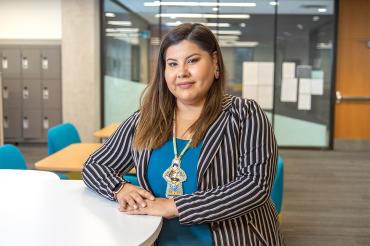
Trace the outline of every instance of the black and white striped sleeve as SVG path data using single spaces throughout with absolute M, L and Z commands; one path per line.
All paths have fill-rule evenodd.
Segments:
M 276 169 L 277 155 L 277 147 L 275 137 L 271 126 L 265 114 L 258 104 L 251 100 L 238 100 L 236 106 L 240 120 L 240 146 L 236 146 L 239 150 L 237 175 L 235 179 L 225 185 L 216 188 L 203 191 L 198 191 L 192 194 L 182 195 L 174 198 L 179 214 L 179 220 L 181 224 L 196 224 L 220 221 L 237 217 L 249 212 L 254 209 L 264 204 L 269 198 Z M 223 163 L 223 169 L 229 168 L 228 163 Z M 231 154 L 226 151 L 222 155 L 227 155 Z
M 86 160 L 82 172 L 82 178 L 86 185 L 108 199 L 114 200 L 114 195 L 113 193 L 124 180 L 121 178 L 123 174 L 128 172 L 133 166 L 132 147 L 132 141 L 138 116 L 138 112 L 136 112 L 121 124 L 114 134 L 95 152 Z

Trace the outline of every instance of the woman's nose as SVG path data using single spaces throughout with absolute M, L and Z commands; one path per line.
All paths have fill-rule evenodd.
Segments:
M 179 70 L 177 76 L 177 78 L 185 78 L 189 77 L 189 72 L 186 66 L 182 66 Z

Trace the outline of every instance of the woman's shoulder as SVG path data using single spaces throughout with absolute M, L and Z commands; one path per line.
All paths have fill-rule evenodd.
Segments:
M 232 114 L 236 114 L 242 117 L 244 117 L 254 112 L 255 111 L 260 111 L 261 109 L 258 103 L 252 99 L 248 99 L 226 94 L 223 99 L 223 110 L 231 112 Z

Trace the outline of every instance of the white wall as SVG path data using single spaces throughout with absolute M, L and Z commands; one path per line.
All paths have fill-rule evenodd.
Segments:
M 61 17 L 61 0 L 0 0 L 0 39 L 58 39 L 60 40 L 62 36 Z

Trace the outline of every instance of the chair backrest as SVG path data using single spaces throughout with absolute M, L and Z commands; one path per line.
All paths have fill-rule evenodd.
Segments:
M 277 165 L 277 169 L 274 182 L 272 189 L 271 197 L 273 202 L 274 202 L 276 210 L 276 211 L 279 215 L 281 211 L 283 197 L 284 179 L 284 172 L 283 159 L 279 157 Z
M 26 161 L 25 160 L 22 154 L 17 147 L 13 146 L 15 145 L 5 144 L 7 145 L 0 146 L 0 169 L 27 169 Z
M 77 130 L 73 124 L 69 123 L 65 123 L 63 124 L 57 125 L 53 127 L 48 130 L 48 153 L 49 155 L 54 153 L 66 147 L 71 144 L 75 143 L 79 143 L 81 142 L 79 134 Z

